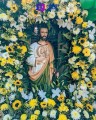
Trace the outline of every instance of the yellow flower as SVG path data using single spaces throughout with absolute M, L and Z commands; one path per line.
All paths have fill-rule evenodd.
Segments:
M 80 60 L 80 61 L 75 64 L 77 65 L 83 69 L 87 66 L 85 63 L 85 61 Z
M 80 46 L 73 46 L 72 51 L 74 54 L 79 54 L 81 51 L 82 50 Z
M 84 48 L 82 52 L 84 55 L 85 56 L 87 57 L 90 56 L 90 52 L 91 52 L 89 48 Z
M 58 120 L 68 120 L 66 115 L 62 114 L 59 114 L 59 116 Z
M 24 33 L 23 35 L 23 32 L 18 32 L 18 35 L 19 37 L 23 37 Z
M 48 99 L 48 106 L 54 107 L 56 104 L 54 100 L 52 99 Z
M 47 107 L 47 102 L 44 101 L 40 103 L 41 108 L 43 108 L 43 109 Z
M 11 78 L 13 77 L 13 72 L 11 71 L 8 72 L 4 75 L 7 76 Z
M 96 67 L 93 67 L 91 71 L 92 74 L 96 73 Z
M 90 80 L 87 84 L 88 89 L 89 88 L 92 88 L 93 86 L 92 82 Z
M 15 65 L 14 64 L 14 60 L 16 59 L 8 58 L 7 60 L 7 64 Z
M 82 24 L 83 20 L 81 17 L 77 17 L 76 20 L 76 24 Z
M 8 110 L 8 104 L 4 103 L 6 104 L 2 104 L 0 108 L 1 108 L 1 112 L 2 111 Z
M 75 103 L 75 106 L 81 108 L 82 109 L 83 108 L 83 104 L 81 103 Z
M 6 46 L 6 51 L 9 53 L 13 53 L 14 51 L 13 46 Z
M 91 120 L 96 120 L 96 114 L 91 116 L 94 118 Z
M 12 107 L 14 110 L 18 110 L 22 105 L 22 104 L 20 100 L 16 100 L 12 103 Z
M 93 81 L 94 80 L 96 80 L 96 73 L 92 74 Z
M 14 83 L 14 85 L 19 86 L 23 83 L 19 80 L 16 80 Z
M 7 61 L 5 58 L 2 58 L 1 62 L 1 66 L 2 66 L 6 65 Z
M 21 88 L 20 86 L 18 89 L 19 92 L 22 92 L 23 90 L 22 86 Z
M 34 1 L 32 0 L 22 0 L 21 4 L 24 6 L 28 3 L 29 4 L 30 4 Z
M 30 120 L 37 120 L 38 118 L 38 116 L 34 114 L 32 114 Z
M 0 94 L 5 95 L 7 94 L 7 90 L 4 88 L 0 88 Z
M 59 95 L 57 99 L 61 102 L 64 101 L 64 95 L 62 93 L 60 96 Z
M 83 22 L 82 26 L 83 28 L 87 28 L 88 23 L 87 22 Z
M 35 115 L 39 115 L 40 114 L 40 110 L 35 110 L 34 113 Z
M 18 8 L 19 7 L 15 4 L 12 4 L 11 7 L 12 8 L 10 8 L 13 13 L 17 12 Z
M 25 46 L 21 46 L 21 51 L 22 49 L 21 53 L 24 54 L 27 52 L 27 47 Z
M 66 103 L 61 103 L 58 109 L 60 112 L 68 112 L 69 111 L 68 107 L 64 104 Z
M 86 105 L 86 106 L 89 111 L 92 112 L 93 112 L 93 106 L 89 104 Z
M 79 79 L 79 75 L 77 71 L 75 71 L 72 73 L 72 77 L 74 80 L 78 80 Z
M 73 43 L 72 44 L 73 46 L 76 45 L 77 41 L 75 40 L 71 42 Z
M 79 41 L 80 45 L 84 45 L 84 44 L 87 40 L 86 36 L 85 38 L 80 38 Z
M 27 119 L 27 115 L 26 114 L 22 114 L 20 118 L 20 120 L 26 120 Z
M 37 99 L 33 99 L 29 101 L 29 106 L 32 108 L 36 108 L 34 107 L 38 106 Z
M 54 5 L 55 4 L 59 4 L 59 0 L 53 0 Z

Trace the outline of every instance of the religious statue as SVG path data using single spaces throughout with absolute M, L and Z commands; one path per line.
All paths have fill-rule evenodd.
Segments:
M 50 87 L 50 83 L 52 82 L 52 78 L 54 70 L 53 62 L 54 60 L 54 56 L 53 49 L 51 45 L 47 40 L 48 32 L 48 28 L 46 24 L 43 24 L 40 29 L 40 40 L 31 44 L 29 50 L 30 50 L 29 52 L 30 56 L 27 59 L 27 63 L 28 63 L 30 67 L 29 68 L 28 74 L 33 85 L 36 84 L 34 85 L 40 86 L 44 88 L 45 90 L 49 89 L 47 88 Z

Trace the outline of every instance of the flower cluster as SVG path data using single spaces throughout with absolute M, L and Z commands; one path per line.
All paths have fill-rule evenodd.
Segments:
M 96 80 L 96 66 L 94 61 L 96 60 L 96 45 L 95 41 L 96 27 L 94 23 L 90 21 L 86 20 L 88 13 L 86 10 L 82 10 L 79 2 L 72 0 L 39 0 L 39 2 L 36 0 L 23 0 L 19 1 L 13 0 L 8 0 L 5 6 L 5 9 L 0 9 L 0 68 L 0 117 L 3 117 L 3 120 L 41 120 L 46 119 L 62 120 L 66 120 L 70 119 L 75 120 L 85 119 L 96 120 L 96 86 L 93 84 Z M 70 41 L 71 43 L 70 50 L 68 54 L 69 55 L 68 64 L 70 67 L 70 74 L 68 75 L 70 80 L 69 86 L 63 85 L 59 89 L 56 85 L 51 91 L 50 95 L 46 92 L 42 90 L 38 90 L 37 94 L 34 94 L 34 90 L 30 92 L 29 87 L 29 79 L 27 75 L 28 70 L 25 64 L 26 58 L 28 54 L 28 49 L 30 33 L 27 32 L 29 26 L 35 23 L 41 23 L 43 22 L 48 24 L 51 22 L 58 24 L 60 30 L 67 31 L 65 36 L 65 33 L 62 34 L 67 38 L 67 35 L 71 35 Z

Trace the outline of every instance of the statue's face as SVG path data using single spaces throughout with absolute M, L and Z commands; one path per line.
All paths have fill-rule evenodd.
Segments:
M 46 28 L 41 28 L 40 31 L 40 36 L 41 40 L 46 40 L 46 39 L 48 35 L 48 29 Z

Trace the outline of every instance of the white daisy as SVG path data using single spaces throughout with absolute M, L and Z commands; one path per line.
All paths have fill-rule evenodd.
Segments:
M 78 111 L 74 109 L 73 111 L 72 109 L 71 116 L 74 120 L 79 120 L 81 116 L 79 112 Z
M 50 118 L 56 118 L 56 114 L 58 112 L 55 110 L 51 110 L 50 113 Z
M 75 12 L 74 11 L 74 7 L 75 7 L 73 3 L 69 3 L 67 7 L 66 8 L 66 12 L 71 13 Z
M 55 11 L 54 10 L 50 10 L 52 11 L 48 12 L 48 18 L 53 19 L 55 16 Z
M 7 21 L 8 19 L 8 15 L 4 13 L 1 13 L 0 16 L 0 20 Z
M 3 120 L 12 120 L 12 118 L 9 114 L 5 114 L 7 115 L 4 115 Z
M 73 30 L 73 34 L 76 35 L 78 35 L 80 32 L 80 28 L 74 28 Z
M 47 116 L 47 111 L 44 110 L 42 113 L 42 116 L 45 117 Z
M 65 18 L 65 10 L 60 10 L 62 11 L 58 11 L 57 14 L 57 15 L 59 19 L 64 18 Z
M 25 22 L 26 21 L 26 17 L 24 15 L 20 15 L 18 19 L 19 22 Z
M 19 73 L 16 73 L 17 80 L 18 79 L 22 79 L 23 77 L 23 75 Z
M 59 29 L 60 27 L 65 28 L 67 25 L 64 21 L 63 19 L 57 19 L 57 24 L 59 25 Z
M 10 38 L 10 39 L 12 42 L 16 42 L 18 40 L 16 36 L 14 35 L 13 34 Z

